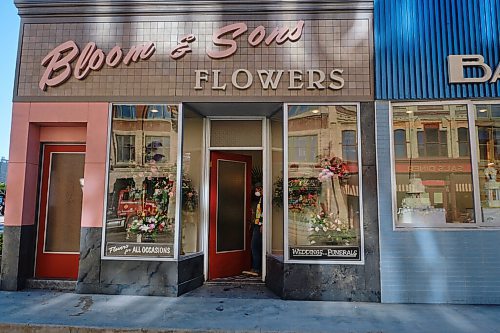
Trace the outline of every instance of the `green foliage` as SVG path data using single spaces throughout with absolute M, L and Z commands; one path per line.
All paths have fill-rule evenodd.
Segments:
M 5 191 L 6 189 L 6 184 L 1 182 L 0 183 L 0 191 Z

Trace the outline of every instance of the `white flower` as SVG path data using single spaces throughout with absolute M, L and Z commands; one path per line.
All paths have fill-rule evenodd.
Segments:
M 328 230 L 327 227 L 323 227 L 323 231 L 326 232 Z
M 319 227 L 315 227 L 314 231 L 315 230 L 317 233 L 319 231 Z
M 311 241 L 310 242 L 311 245 L 317 243 L 313 240 Z
M 339 227 L 335 230 L 338 231 L 340 232 L 341 230 Z
M 139 230 L 145 232 L 147 232 L 149 228 L 148 227 L 147 225 L 143 225 L 139 227 Z

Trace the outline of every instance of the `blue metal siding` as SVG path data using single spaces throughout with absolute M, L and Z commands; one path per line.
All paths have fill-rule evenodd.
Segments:
M 500 230 L 430 230 L 414 229 L 403 231 L 393 231 L 394 216 L 392 209 L 391 194 L 395 186 L 391 181 L 390 126 L 389 107 L 388 102 L 380 102 L 376 103 L 376 140 L 379 212 L 381 299 L 385 303 L 452 303 L 475 304 L 500 304 L 500 261 L 499 250 Z
M 376 98 L 386 100 L 435 99 L 489 97 L 500 97 L 500 79 L 497 83 L 469 84 L 448 84 L 447 56 L 454 54 L 480 54 L 485 58 L 485 62 L 494 70 L 500 60 L 500 0 L 374 0 Z M 481 76 L 481 71 L 475 68 L 465 70 L 468 76 Z

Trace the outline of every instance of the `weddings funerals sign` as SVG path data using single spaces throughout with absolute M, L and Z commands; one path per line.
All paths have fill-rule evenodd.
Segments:
M 26 24 L 24 30 L 17 96 L 252 96 L 372 96 L 370 62 L 369 21 L 365 19 L 351 20 L 300 20 L 233 22 L 151 22 L 103 23 Z
M 306 246 L 302 247 L 298 246 L 299 247 L 290 247 L 289 258 L 295 260 L 331 260 L 360 261 L 360 248 L 356 246 Z

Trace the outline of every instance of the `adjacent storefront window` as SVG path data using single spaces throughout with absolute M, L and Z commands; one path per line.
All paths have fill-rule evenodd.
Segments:
M 431 105 L 393 106 L 393 145 L 395 158 L 397 221 L 397 226 L 446 227 L 455 224 L 475 224 L 474 201 L 469 134 L 467 105 L 460 105 Z M 487 165 L 487 157 L 485 157 L 483 168 Z M 485 129 L 484 133 L 489 133 L 490 129 Z M 483 130 L 478 128 L 478 132 Z
M 490 104 L 486 105 L 474 105 L 475 123 L 475 129 L 477 137 L 477 162 L 479 177 L 479 188 L 482 218 L 485 225 L 499 223 L 500 221 L 500 176 L 497 175 L 500 164 L 500 105 L 496 104 Z
M 288 207 L 288 256 L 290 260 L 361 261 L 361 219 L 360 208 L 359 171 L 358 111 L 356 105 L 289 105 L 288 110 L 288 178 L 287 191 Z
M 105 255 L 116 257 L 173 257 L 176 208 L 177 132 L 178 105 L 114 105 L 112 111 L 112 130 L 110 146 L 108 194 L 105 233 Z

